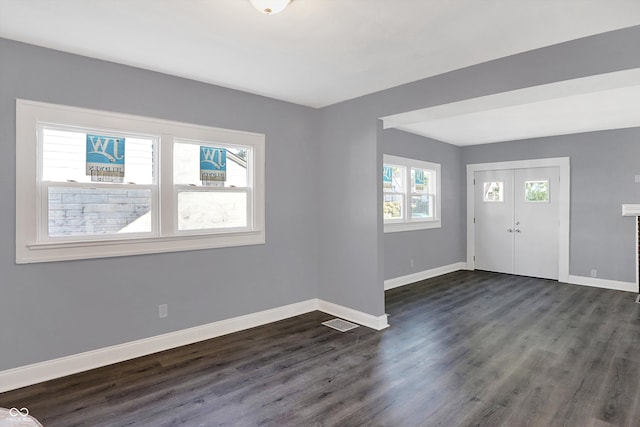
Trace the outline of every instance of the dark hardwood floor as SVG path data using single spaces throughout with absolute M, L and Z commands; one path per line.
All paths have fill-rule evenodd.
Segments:
M 0 407 L 25 407 L 47 427 L 62 426 L 336 426 L 599 426 L 640 426 L 640 305 L 635 303 L 635 294 L 562 284 L 551 281 L 491 273 L 461 271 L 386 292 L 386 301 L 391 327 L 380 332 L 361 327 L 342 334 L 319 324 L 333 317 L 318 311 L 253 329 L 1 394 Z

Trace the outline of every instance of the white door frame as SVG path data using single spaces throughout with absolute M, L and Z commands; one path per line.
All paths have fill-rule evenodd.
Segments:
M 570 237 L 570 157 L 565 157 L 555 158 L 537 159 L 489 163 L 471 164 L 466 165 L 467 173 L 467 267 L 470 271 L 475 269 L 474 253 L 475 243 L 475 230 L 474 219 L 475 215 L 474 192 L 474 176 L 476 171 L 535 168 L 540 167 L 558 167 L 560 172 L 560 187 L 558 192 L 559 202 L 559 267 L 558 282 L 569 282 L 569 259 Z

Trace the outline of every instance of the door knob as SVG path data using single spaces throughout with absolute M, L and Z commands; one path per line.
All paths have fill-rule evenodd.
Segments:
M 515 229 L 516 234 L 517 233 L 521 233 L 521 230 L 519 229 Z
M 513 231 L 514 230 L 510 228 L 506 230 L 508 231 L 506 232 L 512 233 Z

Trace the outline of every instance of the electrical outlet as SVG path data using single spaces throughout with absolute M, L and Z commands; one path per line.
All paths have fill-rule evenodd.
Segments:
M 410 267 L 414 267 L 414 260 L 412 257 L 410 260 Z
M 597 271 L 596 269 L 592 269 L 590 273 L 591 277 L 596 278 L 597 276 Z
M 158 312 L 159 318 L 164 318 L 168 317 L 168 305 L 166 304 L 160 304 L 158 307 Z

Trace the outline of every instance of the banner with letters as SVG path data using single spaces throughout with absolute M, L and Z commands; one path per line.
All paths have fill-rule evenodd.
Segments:
M 420 192 L 424 191 L 425 187 L 425 174 L 423 170 L 416 169 L 414 172 L 415 187 L 415 191 Z
M 203 186 L 223 186 L 226 179 L 226 149 L 222 148 L 216 148 L 208 146 L 200 146 L 200 178 Z
M 392 189 L 393 179 L 393 167 L 389 166 L 383 166 L 383 189 L 390 190 Z
M 86 175 L 91 177 L 91 181 L 98 182 L 123 182 L 125 171 L 125 138 L 87 134 L 86 137 Z

